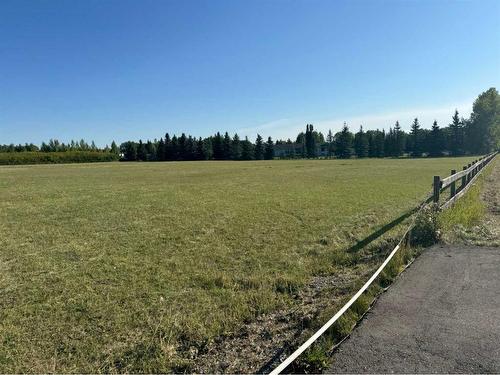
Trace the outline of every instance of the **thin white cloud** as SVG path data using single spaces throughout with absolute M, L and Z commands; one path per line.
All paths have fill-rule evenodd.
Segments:
M 399 121 L 400 125 L 404 130 L 408 130 L 415 117 L 419 118 L 419 122 L 423 128 L 430 128 L 434 120 L 437 120 L 439 125 L 443 127 L 449 124 L 456 108 L 459 112 L 460 116 L 468 117 L 472 109 L 472 105 L 473 99 L 459 103 L 439 106 L 440 107 L 424 108 L 403 109 L 392 112 L 388 112 L 376 114 L 367 114 L 356 116 L 348 116 L 344 118 L 322 119 L 309 119 L 309 120 L 285 118 L 271 121 L 254 127 L 250 127 L 239 129 L 238 132 L 244 136 L 247 135 L 251 138 L 255 137 L 257 133 L 267 136 L 271 136 L 276 139 L 285 139 L 289 138 L 293 139 L 299 132 L 304 130 L 306 124 L 310 123 L 314 125 L 315 130 L 323 132 L 325 135 L 330 128 L 334 133 L 339 131 L 342 127 L 345 121 L 352 131 L 357 131 L 361 124 L 365 130 L 374 129 L 383 129 L 387 130 L 394 125 L 396 121 Z

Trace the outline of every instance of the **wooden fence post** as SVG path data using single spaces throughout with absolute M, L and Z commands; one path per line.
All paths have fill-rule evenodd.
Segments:
M 465 174 L 462 178 L 461 185 L 461 190 L 464 189 L 467 183 L 467 178 Z M 463 170 L 466 170 L 467 168 L 467 166 L 463 166 Z
M 456 183 L 457 182 L 453 181 L 450 186 L 450 198 L 453 198 L 455 196 L 456 192 Z M 454 176 L 452 175 L 456 174 L 456 170 L 452 169 L 454 170 L 451 170 L 451 175 Z
M 433 199 L 434 203 L 438 203 L 439 201 L 439 199 L 441 184 L 440 176 L 434 176 L 433 185 Z
M 471 179 L 471 172 L 468 172 L 467 175 L 467 183 L 469 183 Z M 468 166 L 469 169 L 471 167 L 471 163 L 469 163 Z

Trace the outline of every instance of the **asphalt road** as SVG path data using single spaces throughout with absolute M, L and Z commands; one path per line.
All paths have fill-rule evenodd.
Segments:
M 333 355 L 333 365 L 329 372 L 334 373 L 500 373 L 500 248 L 452 246 L 448 247 L 437 246 L 427 250 L 400 276 L 389 290 L 381 296 L 373 308 L 352 334 Z

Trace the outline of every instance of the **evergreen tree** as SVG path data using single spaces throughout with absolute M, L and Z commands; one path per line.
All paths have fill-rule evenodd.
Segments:
M 253 158 L 253 146 L 249 140 L 248 141 L 248 137 L 245 137 L 245 139 L 242 143 L 242 150 L 241 159 L 244 160 L 252 160 Z
M 437 157 L 442 156 L 442 154 L 444 147 L 442 132 L 438 125 L 436 119 L 433 123 L 430 134 L 429 133 L 428 149 L 429 155 L 433 157 Z
M 172 156 L 171 160 L 175 160 L 174 161 L 180 160 L 179 146 L 179 142 L 177 136 L 175 135 L 173 135 L 171 142 L 171 148 Z
M 421 131 L 420 126 L 418 120 L 418 118 L 415 118 L 411 126 L 410 139 L 410 143 L 411 141 L 410 147 L 411 155 L 414 157 L 420 157 L 422 153 L 421 136 Z
M 357 157 L 359 158 L 363 158 L 368 156 L 368 140 L 364 131 L 363 130 L 362 126 L 360 126 L 360 131 L 355 134 L 354 139 L 354 149 Z
M 274 155 L 274 144 L 271 137 L 268 137 L 268 139 L 265 145 L 265 153 L 264 157 L 266 160 L 270 160 L 273 159 Z
M 456 109 L 454 114 L 452 117 L 452 122 L 449 126 L 449 139 L 448 144 L 450 153 L 454 156 L 463 155 L 464 151 L 464 133 L 463 124 L 459 117 L 458 109 L 457 111 Z
M 397 120 L 394 129 L 394 151 L 393 156 L 399 157 L 399 156 L 403 155 L 403 153 L 405 146 L 405 134 L 401 129 L 399 122 Z
M 308 158 L 312 158 L 316 157 L 316 140 L 313 133 L 313 125 L 311 124 L 307 124 L 306 127 L 305 140 L 305 144 L 306 154 Z
M 231 145 L 232 143 L 231 139 L 227 131 L 225 133 L 223 141 L 223 159 L 226 160 L 230 160 L 232 155 Z
M 143 140 L 139 140 L 139 142 L 137 146 L 137 160 L 144 161 L 148 160 L 147 159 L 146 145 L 141 141 Z
M 236 160 L 240 160 L 242 156 L 241 143 L 238 134 L 235 134 L 232 141 L 231 148 L 231 159 Z
M 393 129 L 390 126 L 389 131 L 386 135 L 384 145 L 384 152 L 385 156 L 394 156 L 395 152 L 395 137 Z
M 257 135 L 254 151 L 254 159 L 257 160 L 261 160 L 265 157 L 264 156 L 263 139 L 262 138 L 258 133 Z
M 187 155 L 187 138 L 185 134 L 186 133 L 182 133 L 180 137 L 178 139 L 178 143 L 177 150 L 178 160 L 188 160 Z
M 204 143 L 201 137 L 196 141 L 195 161 L 196 160 L 205 160 L 204 145 Z
M 165 159 L 165 143 L 162 137 L 161 139 L 158 141 L 158 144 L 156 150 L 156 160 L 159 161 L 164 161 Z
M 171 139 L 168 133 L 166 133 L 165 138 L 164 155 L 163 160 L 169 161 L 173 160 L 174 153 Z
M 327 155 L 328 157 L 332 157 L 334 153 L 334 137 L 332 132 L 331 129 L 329 129 L 327 137 Z
M 336 145 L 335 150 L 337 158 L 342 158 L 346 159 L 351 157 L 353 150 L 352 151 L 353 135 L 349 130 L 345 122 L 343 128 L 341 132 L 337 133 L 336 138 Z
M 223 139 L 220 133 L 218 131 L 217 134 L 213 137 L 212 142 L 213 158 L 217 160 L 222 160 L 224 157 L 223 143 Z
M 379 158 L 381 158 L 385 156 L 385 152 L 384 148 L 385 144 L 385 130 L 381 131 L 377 129 L 375 133 L 374 144 L 375 142 L 375 156 Z
M 114 154 L 118 154 L 119 153 L 119 149 L 117 145 L 113 139 L 111 146 L 110 152 Z M 72 139 L 70 148 L 73 149 L 74 145 L 74 141 Z
M 133 142 L 125 142 L 122 146 L 123 153 L 124 155 L 124 159 L 127 161 L 133 161 L 137 160 L 137 145 Z
M 156 148 L 154 144 L 154 143 L 149 140 L 148 140 L 146 144 L 145 143 L 146 151 L 146 159 L 147 161 L 151 161 L 156 159 Z
M 186 160 L 196 160 L 196 141 L 190 134 L 187 139 L 186 146 Z

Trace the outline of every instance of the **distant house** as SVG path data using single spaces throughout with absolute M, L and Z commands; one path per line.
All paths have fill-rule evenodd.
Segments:
M 275 145 L 274 150 L 275 157 L 280 158 L 301 158 L 305 153 L 305 145 L 298 143 L 280 143 Z M 316 144 L 316 155 L 319 157 L 326 157 L 328 154 L 328 146 L 327 142 L 322 144 Z

